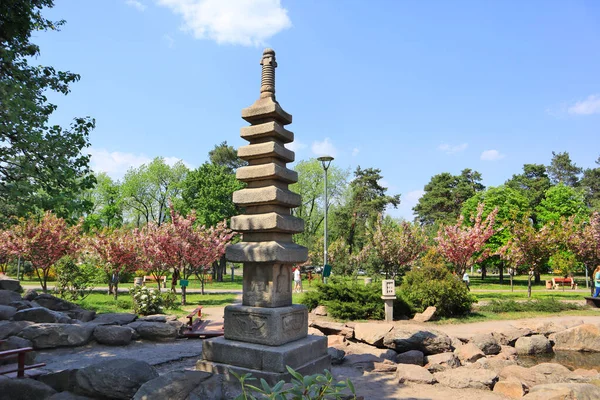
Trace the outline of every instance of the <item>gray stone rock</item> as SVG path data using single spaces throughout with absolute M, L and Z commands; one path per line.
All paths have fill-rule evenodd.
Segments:
M 328 314 L 328 312 L 326 306 L 320 305 L 319 305 L 311 311 L 311 315 L 312 314 L 319 316 L 327 316 Z
M 17 311 L 17 309 L 13 307 L 4 305 L 0 305 L 0 320 L 10 320 L 14 315 Z
M 423 366 L 425 357 L 422 351 L 416 350 L 410 350 L 410 351 L 398 354 L 395 359 L 396 363 L 401 364 L 412 364 L 420 366 Z
M 494 385 L 493 392 L 497 393 L 510 398 L 520 398 L 524 396 L 528 391 L 527 385 L 522 382 L 517 378 L 513 377 L 506 380 L 500 380 Z
M 372 354 L 348 354 L 344 357 L 343 364 L 345 366 L 361 369 L 365 371 L 374 371 L 376 363 L 381 363 L 385 360 Z
M 113 325 L 98 325 L 94 330 L 93 336 L 96 341 L 102 344 L 112 345 L 117 346 L 127 345 L 131 342 L 133 333 L 133 329 L 125 326 Z
M 517 328 L 513 326 L 509 326 L 509 327 L 498 332 L 493 332 L 491 333 L 501 345 L 508 346 L 513 346 L 518 338 L 525 336 L 529 336 L 533 333 L 530 329 L 526 328 Z
M 534 335 L 530 337 L 522 337 L 517 340 L 515 344 L 515 349 L 518 355 L 538 354 L 547 353 L 552 351 L 552 347 L 550 341 L 543 335 Z
M 345 356 L 345 351 L 333 347 L 329 347 L 328 349 L 328 353 L 331 357 L 331 364 L 333 365 L 337 365 L 341 364 L 344 360 Z
M 87 322 L 93 319 L 95 315 L 95 311 L 84 310 L 78 305 L 49 294 L 41 294 L 35 297 L 34 302 L 42 307 L 55 311 L 61 312 L 67 315 L 72 319 L 76 319 L 82 322 Z
M 177 317 L 173 315 L 155 314 L 153 315 L 142 316 L 138 318 L 139 321 L 154 322 L 159 322 L 166 323 L 170 321 L 177 321 Z
M 10 303 L 21 300 L 21 297 L 19 293 L 9 290 L 0 290 L 0 305 L 10 305 Z
M 21 300 L 17 301 L 13 301 L 8 305 L 17 309 L 17 311 L 32 308 L 34 307 L 34 304 L 31 302 L 26 300 Z M 40 305 L 35 305 L 37 307 Z
M 72 392 L 75 390 L 77 369 L 67 369 L 60 371 L 56 372 L 52 372 L 42 375 L 38 376 L 37 379 L 42 382 L 51 387 L 58 392 Z
M 473 364 L 470 365 L 470 367 L 488 369 L 493 371 L 499 374 L 505 367 L 512 365 L 516 365 L 518 363 L 514 360 L 508 360 L 495 357 L 489 357 L 485 358 L 482 358 L 478 360 Z
M 66 391 L 64 392 L 57 393 L 48 398 L 48 400 L 93 400 L 92 398 L 85 396 L 76 395 L 76 394 Z
M 124 325 L 128 324 L 132 322 L 137 318 L 137 314 L 127 313 L 108 313 L 104 314 L 99 314 L 94 318 L 92 322 L 96 324 L 113 325 Z
M 484 354 L 478 347 L 471 343 L 468 343 L 455 349 L 454 353 L 462 363 L 472 363 L 485 356 Z
M 18 349 L 32 346 L 32 343 L 28 340 L 15 336 L 11 336 L 2 343 L 0 343 L 0 351 L 12 350 L 13 349 Z M 29 352 L 25 353 L 25 365 L 35 364 L 35 352 Z M 15 359 L 6 358 L 2 358 L 0 361 L 0 365 L 14 363 Z
M 530 389 L 530 393 L 523 397 L 527 400 L 561 400 L 565 399 L 582 400 L 595 400 L 600 398 L 600 387 L 592 384 L 582 383 L 558 383 L 556 384 L 550 384 L 538 385 Z
M 343 347 L 347 354 L 366 354 L 373 355 L 380 358 L 395 361 L 397 354 L 394 350 L 388 349 L 382 349 L 371 346 L 364 343 L 357 342 L 357 343 L 348 342 L 346 347 Z
M 430 306 L 422 313 L 416 313 L 413 319 L 416 322 L 427 322 L 435 319 L 435 314 L 437 310 L 438 309 L 434 306 Z
M 354 336 L 356 340 L 362 341 L 371 345 L 378 347 L 382 346 L 384 337 L 388 333 L 393 329 L 394 325 L 386 323 L 356 323 L 354 329 Z
M 122 399 L 131 399 L 143 384 L 159 376 L 155 369 L 145 362 L 129 359 L 110 359 L 84 368 L 77 371 L 75 376 L 76 382 L 76 393 L 86 395 L 92 397 Z
M 412 350 L 417 350 L 421 351 L 426 355 L 442 353 L 452 350 L 451 340 L 446 334 L 432 330 L 425 330 L 421 327 L 412 325 L 402 325 L 396 327 L 384 337 L 383 345 L 400 353 Z
M 0 339 L 5 339 L 12 336 L 19 334 L 22 330 L 31 325 L 33 325 L 33 323 L 29 321 L 0 321 Z
M 43 383 L 33 379 L 28 378 L 20 379 L 15 379 L 5 378 L 0 380 L 0 396 L 2 399 L 13 400 L 44 400 L 56 393 L 56 391 Z
M 587 351 L 600 352 L 600 325 L 584 324 L 582 325 L 576 326 L 551 335 L 550 338 L 554 343 L 554 350 Z
M 214 374 L 213 376 L 201 382 L 188 396 L 185 400 L 197 400 L 220 399 L 231 399 L 236 398 L 241 393 L 236 393 L 237 388 L 230 384 L 231 383 L 224 382 L 222 375 Z
M 439 383 L 445 386 L 458 389 L 472 388 L 475 389 L 491 390 L 498 379 L 498 375 L 494 372 L 490 370 L 481 369 L 476 372 L 469 368 L 461 367 L 463 368 L 450 369 L 434 374 L 434 376 Z
M 435 376 L 426 369 L 420 366 L 411 364 L 403 364 L 397 366 L 396 372 L 396 376 L 398 383 L 404 384 L 405 383 L 432 384 L 436 382 Z
M 312 321 L 308 326 L 318 329 L 326 335 L 341 335 L 351 340 L 354 336 L 354 329 L 342 323 L 333 322 L 327 321 Z
M 32 289 L 27 289 L 29 290 L 26 290 L 23 296 L 24 301 L 25 300 L 32 301 L 39 295 L 36 290 Z
M 173 326 L 168 324 L 155 322 L 140 322 L 135 329 L 139 335 L 141 339 L 156 341 L 170 340 L 175 339 L 178 335 L 177 329 Z
M 501 346 L 497 339 L 490 334 L 480 334 L 475 336 L 469 341 L 476 346 L 486 355 L 495 355 L 501 352 Z
M 516 365 L 511 365 L 504 368 L 500 371 L 499 376 L 502 381 L 512 376 L 517 378 L 523 382 L 529 387 L 531 387 L 542 384 L 560 383 L 569 382 L 571 375 L 571 371 L 567 368 L 561 365 L 552 363 L 542 363 L 530 368 L 527 368 Z
M 200 384 L 213 376 L 213 374 L 200 371 L 173 371 L 144 383 L 135 394 L 132 400 L 162 400 L 166 399 L 173 400 L 185 400 L 192 391 Z
M 19 293 L 23 291 L 23 290 L 19 281 L 15 279 L 8 277 L 4 275 L 0 275 L 0 290 L 8 290 Z
M 19 336 L 29 340 L 33 343 L 33 347 L 37 349 L 60 347 L 69 347 L 80 346 L 88 343 L 94 330 L 94 326 L 82 324 L 36 324 L 27 327 L 20 332 Z
M 13 315 L 13 320 L 18 321 L 30 321 L 36 323 L 63 323 L 65 324 L 73 322 L 71 318 L 60 312 L 55 311 L 48 309 L 44 307 L 35 307 L 18 311 Z
M 448 353 L 443 353 L 432 355 L 427 356 L 425 361 L 426 363 L 425 367 L 430 370 L 440 371 L 449 368 L 455 368 L 460 367 L 461 363 L 457 356 L 451 352 L 446 352 Z M 439 365 L 443 368 L 438 368 Z

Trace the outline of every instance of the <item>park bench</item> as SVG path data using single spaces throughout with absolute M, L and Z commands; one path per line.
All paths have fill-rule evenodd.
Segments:
M 45 366 L 45 363 L 40 363 L 28 365 L 25 365 L 25 357 L 27 352 L 33 351 L 33 347 L 25 347 L 23 348 L 13 349 L 4 351 L 0 351 L 0 359 L 5 358 L 16 358 L 17 360 L 16 366 L 13 364 L 9 364 L 0 367 L 0 375 L 10 374 L 17 372 L 17 378 L 25 378 L 25 370 L 41 367 Z
M 564 288 L 565 285 L 570 285 L 571 289 L 577 289 L 577 286 L 575 282 L 572 278 L 558 278 L 554 277 L 556 278 L 552 278 L 552 285 L 553 289 L 558 289 L 559 286 L 562 286 Z
M 158 282 L 154 276 L 144 276 L 143 279 L 143 285 L 146 285 L 147 282 L 154 283 Z M 157 278 L 159 278 L 159 282 L 161 282 L 163 288 L 166 288 L 167 278 L 166 276 L 161 276 Z
M 220 322 L 214 322 L 207 320 L 202 320 L 202 306 L 199 306 L 186 316 L 188 319 L 187 329 L 183 333 L 184 336 L 190 338 L 197 338 L 201 337 L 206 338 L 221 336 L 223 336 L 223 324 Z

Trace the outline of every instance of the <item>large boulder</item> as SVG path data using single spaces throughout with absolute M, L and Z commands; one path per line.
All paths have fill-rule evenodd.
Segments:
M 22 299 L 20 295 L 20 294 L 14 291 L 10 290 L 0 290 L 0 305 L 10 305 L 10 303 L 23 300 Z
M 430 321 L 435 319 L 435 314 L 437 310 L 438 309 L 434 306 L 430 306 L 422 313 L 416 313 L 413 319 L 416 322 L 422 322 L 422 323 Z
M 78 305 L 48 294 L 41 294 L 34 297 L 34 302 L 39 305 L 48 309 L 65 313 L 71 318 L 76 319 L 82 322 L 87 322 L 93 319 L 95 315 L 95 311 L 91 311 L 83 309 Z
M 554 350 L 588 351 L 593 352 L 600 352 L 600 325 L 584 324 L 567 329 L 551 335 L 550 338 L 554 343 Z
M 133 329 L 125 326 L 113 325 L 100 325 L 95 328 L 93 333 L 94 339 L 98 342 L 102 344 L 118 346 L 126 345 L 130 343 L 132 339 L 133 333 Z
M 4 305 L 0 305 L 0 320 L 9 320 L 14 316 L 17 311 L 18 310 L 14 307 Z
M 542 384 L 570 382 L 571 371 L 567 368 L 559 364 L 549 363 L 542 363 L 530 368 L 514 365 L 507 366 L 500 371 L 499 376 L 501 380 L 505 380 L 511 377 L 514 377 L 525 383 L 527 386 L 531 387 Z
M 91 321 L 95 324 L 106 325 L 124 325 L 128 324 L 132 322 L 137 318 L 137 314 L 127 313 L 108 313 L 104 314 L 99 314 Z
M 472 343 L 468 343 L 455 349 L 454 353 L 457 357 L 462 363 L 472 363 L 485 356 L 481 349 Z
M 425 357 L 422 351 L 416 350 L 410 350 L 410 351 L 398 354 L 395 359 L 396 363 L 401 364 L 412 364 L 420 366 L 423 366 Z
M 512 365 L 516 365 L 518 363 L 514 360 L 508 360 L 496 357 L 486 357 L 479 359 L 474 363 L 468 366 L 474 368 L 479 368 L 488 369 L 493 371 L 499 374 L 505 367 Z
M 35 289 L 29 289 L 27 290 L 26 290 L 23 296 L 23 299 L 28 301 L 32 301 L 36 299 L 39 295 Z
M 495 355 L 501 352 L 501 346 L 495 337 L 490 334 L 478 334 L 471 338 L 470 342 L 480 349 L 485 355 Z
M 39 349 L 61 347 L 73 347 L 83 345 L 89 342 L 95 327 L 90 325 L 82 324 L 36 324 L 27 327 L 20 332 L 19 336 L 31 341 L 34 348 Z
M 326 306 L 320 305 L 316 307 L 311 311 L 311 314 L 319 316 L 327 316 L 328 314 L 328 312 Z
M 0 321 L 0 340 L 19 334 L 22 330 L 31 325 L 33 325 L 33 323 L 29 321 Z
M 130 359 L 110 359 L 84 368 L 77 371 L 75 375 L 75 389 L 76 393 L 99 398 L 124 399 L 131 399 L 143 384 L 158 377 L 158 372 L 146 362 Z
M 23 291 L 23 290 L 19 281 L 15 279 L 8 277 L 5 275 L 0 275 L 0 290 L 8 290 L 19 293 Z
M 387 323 L 357 323 L 354 328 L 354 336 L 356 340 L 362 341 L 374 346 L 379 347 L 383 344 L 383 339 L 387 333 L 393 329 L 394 325 Z
M 411 364 L 398 365 L 396 372 L 396 376 L 398 383 L 404 384 L 405 383 L 432 384 L 436 382 L 435 376 L 426 369 L 420 366 Z
M 47 400 L 93 400 L 92 398 L 85 396 L 76 395 L 76 394 L 66 391 L 58 393 L 57 393 L 48 398 Z
M 455 368 L 460 367 L 461 363 L 457 356 L 451 352 L 446 353 L 442 353 L 434 355 L 430 355 L 426 357 L 426 364 L 425 366 L 428 370 L 438 372 L 445 369 L 450 368 Z
M 552 346 L 549 340 L 543 335 L 534 335 L 529 337 L 522 337 L 517 340 L 515 344 L 515 349 L 518 355 L 526 355 L 547 353 L 552 351 Z
M 440 372 L 434 374 L 434 376 L 439 383 L 445 386 L 458 389 L 472 388 L 477 389 L 491 390 L 498 379 L 498 375 L 494 372 L 490 370 L 481 369 L 477 371 L 473 371 L 473 369 L 462 367 L 463 368 L 450 369 Z
M 386 359 L 393 361 L 397 358 L 397 353 L 393 350 L 387 348 L 383 349 L 371 346 L 367 344 L 358 342 L 356 343 L 348 342 L 347 346 L 343 348 L 347 354 L 367 354 Z
M 0 351 L 4 351 L 9 350 L 18 349 L 32 346 L 32 344 L 29 340 L 25 339 L 15 336 L 11 336 L 0 344 Z M 30 351 L 30 352 L 25 353 L 25 365 L 35 364 L 35 352 Z M 0 365 L 14 363 L 16 359 L 12 358 L 0 358 Z
M 173 371 L 148 381 L 141 386 L 135 394 L 132 400 L 162 400 L 166 399 L 173 400 L 186 400 L 191 391 L 204 382 L 213 376 L 213 374 L 201 371 Z
M 341 364 L 344 360 L 345 356 L 345 351 L 332 347 L 328 347 L 328 354 L 330 355 L 331 359 L 331 364 L 333 365 L 337 365 Z
M 348 339 L 352 339 L 354 336 L 354 328 L 350 327 L 345 324 L 341 323 L 326 321 L 312 321 L 308 326 L 318 329 L 326 335 L 341 335 Z
M 526 328 L 517 328 L 513 326 L 509 326 L 496 332 L 492 332 L 491 335 L 497 340 L 499 344 L 506 346 L 513 346 L 518 338 L 525 336 L 529 336 L 533 333 L 530 329 Z
M 530 392 L 523 398 L 527 400 L 564 400 L 568 399 L 579 400 L 595 400 L 600 399 L 600 387 L 592 384 L 580 383 L 559 383 L 555 384 L 546 384 L 533 387 Z
M 534 333 L 543 335 L 548 336 L 555 333 L 577 326 L 584 324 L 584 321 L 580 319 L 570 319 L 572 320 L 549 321 L 533 321 L 529 322 L 527 328 L 531 329 Z
M 164 323 L 154 322 L 136 322 L 130 327 L 133 327 L 141 339 L 144 339 L 154 341 L 162 341 L 175 339 L 178 335 L 178 331 L 176 327 L 172 325 Z
M 510 398 L 520 398 L 524 396 L 528 391 L 528 386 L 517 378 L 511 377 L 506 380 L 499 381 L 494 385 L 493 392 L 497 393 Z
M 412 350 L 417 350 L 421 351 L 426 355 L 442 353 L 452 350 L 451 339 L 444 333 L 432 330 L 426 330 L 419 326 L 413 325 L 401 325 L 396 327 L 386 335 L 383 340 L 383 345 L 400 353 Z
M 34 307 L 32 308 L 24 309 L 17 312 L 13 315 L 13 320 L 18 321 L 30 321 L 36 323 L 62 323 L 66 324 L 74 322 L 71 318 L 60 312 L 54 311 L 44 307 Z
M 343 365 L 347 367 L 351 367 L 361 369 L 365 371 L 374 371 L 376 364 L 381 363 L 385 360 L 372 354 L 347 354 L 344 358 Z
M 50 398 L 56 391 L 43 383 L 33 379 L 28 378 L 20 379 L 13 379 L 2 377 L 0 380 L 0 398 L 14 400 L 44 400 Z
M 236 398 L 239 393 L 237 388 L 229 383 L 224 381 L 223 375 L 217 374 L 213 374 L 213 376 L 203 381 L 190 392 L 186 400 L 197 400 L 220 399 L 231 399 Z

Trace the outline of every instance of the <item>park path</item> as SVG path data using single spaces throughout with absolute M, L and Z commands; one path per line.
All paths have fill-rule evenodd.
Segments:
M 242 289 L 229 289 L 223 288 L 215 289 L 205 288 L 204 293 L 221 294 L 231 293 L 236 294 L 242 294 Z M 22 284 L 23 290 L 29 290 L 29 289 L 41 291 L 42 290 L 40 285 L 32 284 Z M 93 292 L 108 292 L 108 286 L 97 286 L 92 289 Z M 186 292 L 188 294 L 201 294 L 202 292 L 201 288 L 188 288 Z M 119 287 L 118 290 L 119 293 L 128 293 L 130 288 L 126 287 Z M 182 293 L 180 287 L 177 291 L 178 294 Z M 170 289 L 162 289 L 162 291 L 166 291 Z M 148 287 L 152 288 L 155 286 L 151 285 Z M 53 288 L 49 287 L 50 292 Z

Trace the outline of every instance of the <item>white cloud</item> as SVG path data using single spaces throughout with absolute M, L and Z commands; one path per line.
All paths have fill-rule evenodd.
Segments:
M 174 38 L 170 35 L 168 34 L 164 34 L 166 35 L 163 35 L 162 39 L 166 44 L 168 48 L 173 48 L 175 43 L 175 42 Z
M 500 153 L 498 150 L 493 149 L 491 150 L 487 150 L 483 151 L 480 157 L 481 160 L 488 161 L 496 161 L 501 159 L 505 157 L 505 155 Z
M 183 22 L 182 29 L 192 33 L 195 38 L 213 40 L 220 44 L 238 44 L 246 46 L 254 46 L 263 45 L 266 40 L 283 30 L 291 27 L 291 21 L 288 16 L 286 9 L 281 6 L 280 0 L 156 0 L 158 4 L 166 7 L 176 14 L 181 15 Z
M 193 169 L 196 167 L 186 161 L 176 157 L 164 157 L 164 160 L 167 165 L 172 166 L 181 161 L 188 169 Z
M 298 151 L 306 148 L 307 146 L 306 144 L 296 140 L 296 141 L 289 143 L 285 144 L 285 147 L 290 150 L 295 152 L 299 152 Z
M 468 145 L 467 143 L 463 143 L 458 145 L 442 144 L 437 148 L 447 154 L 454 154 L 460 152 L 461 152 L 467 149 Z
M 104 172 L 114 179 L 121 179 L 130 168 L 136 168 L 144 164 L 150 163 L 153 159 L 144 154 L 140 154 L 126 153 L 117 151 L 111 152 L 105 149 L 100 149 L 90 148 L 89 153 L 91 156 L 91 167 L 94 172 Z M 180 161 L 188 168 L 192 169 L 195 167 L 187 162 L 176 157 L 164 157 L 165 163 L 171 166 Z
M 311 147 L 313 153 L 317 156 L 327 156 L 336 157 L 337 151 L 335 147 L 328 137 L 323 141 L 314 141 Z
M 401 203 L 397 209 L 389 208 L 385 211 L 393 216 L 401 217 L 407 220 L 411 221 L 415 218 L 414 211 L 411 209 L 418 203 L 419 199 L 426 193 L 422 190 L 415 190 L 401 195 Z
M 352 156 L 354 157 L 358 155 L 360 151 L 360 149 L 355 147 L 352 151 Z
M 578 115 L 585 115 L 600 114 L 600 95 L 589 95 L 585 100 L 576 102 L 576 103 L 568 108 L 568 113 Z
M 146 5 L 141 2 L 138 0 L 126 0 L 125 3 L 129 6 L 130 6 L 136 9 L 141 12 L 142 12 L 146 9 Z

